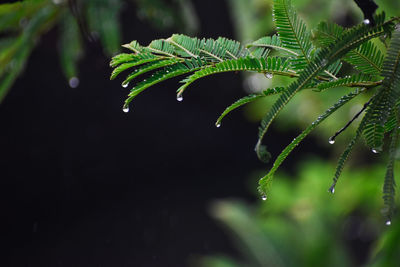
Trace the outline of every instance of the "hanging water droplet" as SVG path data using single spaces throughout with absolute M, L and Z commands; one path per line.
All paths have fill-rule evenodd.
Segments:
M 221 127 L 221 123 L 219 122 L 217 122 L 216 125 L 217 128 L 220 128 Z
M 376 154 L 380 152 L 376 149 L 372 149 L 371 151 Z
M 329 192 L 332 194 L 336 193 L 335 192 L 335 185 L 333 185 L 328 189 L 328 193 Z
M 369 25 L 370 24 L 370 20 L 368 19 L 364 19 L 363 22 L 365 25 Z
M 391 221 L 389 220 L 387 220 L 385 224 L 388 226 L 390 226 L 391 225 Z
M 125 113 L 129 112 L 129 105 L 128 104 L 124 104 L 123 108 L 123 112 L 125 112 Z
M 73 77 L 69 79 L 69 86 L 72 88 L 76 88 L 79 84 L 79 79 L 77 77 Z
M 268 80 L 269 79 L 273 78 L 273 74 L 268 72 L 266 74 L 265 72 L 265 76 Z
M 334 144 L 335 143 L 335 139 L 332 137 L 330 137 L 328 141 L 330 145 L 331 144 Z
M 183 96 L 178 94 L 176 99 L 178 100 L 176 101 L 182 102 L 183 100 Z
M 267 197 L 264 193 L 261 197 L 261 198 L 263 201 L 267 200 Z
M 126 83 L 122 83 L 122 87 L 124 88 L 128 87 L 129 83 L 130 82 Z

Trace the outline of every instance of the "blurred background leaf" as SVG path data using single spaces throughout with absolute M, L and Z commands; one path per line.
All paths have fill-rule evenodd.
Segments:
M 120 0 L 95 0 L 91 1 L 73 0 L 31 0 L 19 2 L 0 4 L 0 103 L 17 78 L 22 73 L 32 51 L 39 42 L 41 36 L 53 28 L 58 26 L 59 34 L 59 43 L 58 47 L 61 67 L 70 86 L 74 88 L 79 85 L 79 61 L 83 58 L 85 49 L 90 43 L 101 45 L 105 56 L 111 56 L 120 51 L 122 40 L 120 14 L 131 3 L 136 8 L 138 17 L 147 21 L 151 21 L 154 26 L 162 30 L 167 30 L 175 28 L 179 25 L 184 25 L 183 31 L 187 33 L 195 33 L 198 28 L 198 19 L 194 8 L 190 0 L 176 0 L 171 2 L 160 0 L 145 1 L 141 0 L 124 1 Z

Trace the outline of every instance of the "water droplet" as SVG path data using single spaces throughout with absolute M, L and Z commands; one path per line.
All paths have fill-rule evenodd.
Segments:
M 392 225 L 391 224 L 391 220 L 387 220 L 385 224 L 388 226 Z
M 330 137 L 328 141 L 330 145 L 331 144 L 334 144 L 335 143 L 335 139 L 332 137 Z
M 375 149 L 372 149 L 371 151 L 376 154 L 380 152 L 379 151 Z
M 78 87 L 80 81 L 79 80 L 77 77 L 73 77 L 69 79 L 69 85 L 71 88 L 75 88 Z
M 122 83 L 122 87 L 125 88 L 127 88 L 129 84 L 129 82 L 127 83 Z
M 182 102 L 183 100 L 183 96 L 179 94 L 178 94 L 176 99 L 178 100 L 176 101 Z
M 217 128 L 220 128 L 221 127 L 221 123 L 219 122 L 217 122 L 216 125 Z
M 370 20 L 369 19 L 365 19 L 364 21 L 363 19 L 363 23 L 366 25 L 369 25 L 370 24 Z
M 267 197 L 264 193 L 261 197 L 261 198 L 263 201 L 267 200 Z
M 332 194 L 336 193 L 335 192 L 335 185 L 333 185 L 328 189 L 328 193 L 329 192 Z
M 125 113 L 129 112 L 129 105 L 128 104 L 124 104 L 123 108 L 123 112 L 125 112 Z
M 268 72 L 266 74 L 265 72 L 265 76 L 268 80 L 269 79 L 273 78 L 273 74 Z

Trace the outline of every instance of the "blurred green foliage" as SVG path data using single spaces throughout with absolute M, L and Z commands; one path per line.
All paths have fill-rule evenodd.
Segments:
M 230 235 L 235 243 L 240 256 L 234 258 L 222 255 L 216 256 L 208 256 L 200 259 L 196 266 L 212 267 L 255 266 L 353 266 L 363 264 L 363 266 L 396 266 L 400 260 L 400 227 L 398 220 L 394 218 L 392 226 L 386 226 L 378 213 L 382 205 L 380 180 L 385 172 L 385 166 L 380 165 L 358 168 L 353 167 L 350 171 L 343 173 L 342 181 L 334 195 L 327 192 L 330 181 L 326 178 L 334 169 L 334 165 L 317 159 L 309 159 L 299 165 L 295 177 L 281 172 L 267 201 L 263 201 L 252 205 L 236 200 L 225 200 L 214 203 L 211 208 L 212 216 L 217 219 Z M 255 173 L 255 179 L 259 174 Z M 353 245 L 358 244 L 358 248 Z
M 26 0 L 20 2 L 0 4 L 0 102 L 2 101 L 15 81 L 22 72 L 30 55 L 44 34 L 55 27 L 58 27 L 59 36 L 58 41 L 58 51 L 62 70 L 71 87 L 76 87 L 79 83 L 79 61 L 84 55 L 85 42 L 99 42 L 102 46 L 105 54 L 110 57 L 119 51 L 122 37 L 120 18 L 123 6 L 127 6 L 128 1 L 118 0 L 93 0 L 89 1 L 77 0 Z M 183 25 L 185 32 L 193 32 L 197 30 L 198 24 L 196 14 L 190 0 L 176 0 L 168 3 L 163 0 L 131 0 L 136 10 L 136 14 L 140 19 L 150 21 L 156 28 L 167 29 L 179 25 Z

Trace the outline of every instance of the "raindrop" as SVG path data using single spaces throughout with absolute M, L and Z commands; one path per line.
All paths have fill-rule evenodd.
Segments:
M 126 83 L 122 83 L 122 87 L 124 88 L 128 87 L 129 83 L 130 82 Z
M 69 79 L 69 85 L 71 88 L 75 88 L 78 87 L 80 81 L 79 80 L 77 77 L 73 77 Z
M 266 74 L 265 72 L 265 76 L 268 80 L 269 79 L 273 78 L 273 74 L 268 72 Z
M 369 19 L 365 19 L 364 21 L 363 19 L 363 23 L 366 25 L 369 25 L 370 24 L 370 20 Z
M 261 197 L 261 198 L 263 201 L 267 200 L 267 197 L 264 193 Z
M 176 99 L 178 100 L 176 101 L 182 102 L 183 100 L 183 96 L 178 94 Z
M 392 225 L 391 224 L 391 220 L 387 220 L 385 224 L 388 226 Z
M 330 137 L 328 141 L 330 145 L 331 144 L 334 144 L 335 143 L 335 139 L 332 137 Z
M 217 122 L 216 125 L 217 128 L 220 128 L 221 127 L 221 123 L 219 122 Z
M 372 149 L 371 151 L 376 154 L 380 152 L 376 149 Z
M 123 112 L 127 113 L 128 111 L 129 113 L 129 105 L 127 104 L 126 103 L 123 107 Z
M 335 192 L 335 185 L 333 185 L 328 189 L 328 193 L 329 192 L 332 194 L 336 193 Z

